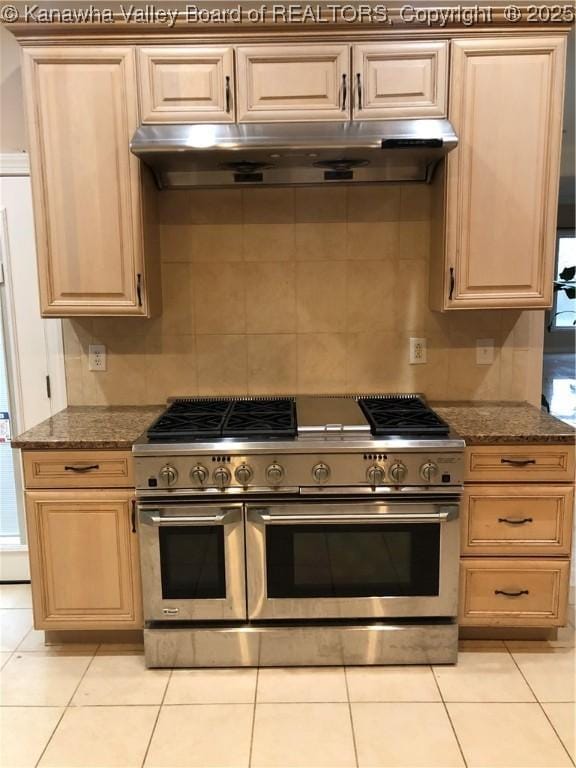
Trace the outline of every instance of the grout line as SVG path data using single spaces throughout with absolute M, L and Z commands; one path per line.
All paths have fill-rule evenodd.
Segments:
M 67 703 L 63 708 L 62 713 L 55 727 L 52 731 L 35 765 L 39 765 L 44 755 L 67 711 L 70 707 L 71 702 L 84 679 L 96 655 L 99 645 L 97 644 L 92 656 L 73 691 Z
M 538 697 L 524 674 L 512 652 L 508 649 L 515 665 L 535 699 L 535 703 L 537 703 L 558 739 L 562 747 L 566 753 L 572 765 L 575 765 L 571 755 L 555 727 Z M 507 641 L 504 641 L 507 648 L 508 648 Z
M 252 766 L 252 759 L 254 739 L 256 712 L 258 697 L 258 693 L 259 677 L 260 667 L 256 667 L 256 682 L 254 696 L 252 719 L 249 754 L 248 766 Z
M 352 709 L 352 703 L 350 699 L 350 695 L 347 676 L 346 666 L 343 666 L 343 671 L 345 683 L 349 715 L 351 726 L 352 737 L 353 743 L 354 755 L 357 768 L 359 767 L 359 762 L 357 746 L 355 730 Z
M 165 688 L 162 696 L 161 701 L 158 707 L 158 711 L 155 719 L 141 764 L 142 768 L 145 765 L 150 748 L 157 726 L 158 722 L 171 680 L 174 669 L 170 669 Z
M 440 686 L 437 679 L 433 665 L 430 665 L 430 669 L 437 687 L 440 697 L 453 732 L 462 758 L 465 767 L 469 766 L 465 757 L 464 751 L 459 738 L 455 727 L 453 722 L 445 700 Z

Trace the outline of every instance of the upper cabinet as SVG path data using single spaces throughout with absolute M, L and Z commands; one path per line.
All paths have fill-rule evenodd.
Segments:
M 28 120 L 31 173 L 34 202 L 42 313 L 46 316 L 91 315 L 146 315 L 149 311 L 143 253 L 143 205 L 139 161 L 129 152 L 129 141 L 138 123 L 135 51 L 128 47 L 77 47 L 51 46 L 24 49 L 23 69 Z
M 431 117 L 445 117 L 447 110 L 448 42 L 413 42 L 366 44 L 353 45 L 353 117 L 359 119 L 378 119 Z
M 166 46 L 139 49 L 139 70 L 142 123 L 179 123 L 202 122 L 218 123 L 235 122 L 234 97 L 234 77 L 233 48 L 228 46 L 214 47 L 181 47 Z
M 350 119 L 350 46 L 346 44 L 289 44 L 283 45 L 266 45 L 240 46 L 236 49 L 237 59 L 237 74 L 238 122 L 295 121 L 345 121 Z
M 437 308 L 541 308 L 551 306 L 562 120 L 565 38 L 541 36 L 522 38 L 482 38 L 453 41 L 450 86 L 450 119 L 459 138 L 459 147 L 448 156 L 446 173 L 445 250 L 443 261 L 435 271 L 438 279 L 433 287 L 433 302 Z

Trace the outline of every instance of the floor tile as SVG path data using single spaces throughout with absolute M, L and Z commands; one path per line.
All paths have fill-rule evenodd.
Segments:
M 2 609 L 0 612 L 0 651 L 11 651 L 16 649 L 19 644 L 28 633 L 32 627 L 33 621 L 31 609 Z
M 204 704 L 227 703 L 253 703 L 255 697 L 257 673 L 257 669 L 196 669 L 192 670 L 174 670 L 170 679 L 164 702 L 166 705 L 175 704 Z
M 32 608 L 32 603 L 30 584 L 0 584 L 0 609 L 13 609 Z
M 453 703 L 447 705 L 449 713 L 469 768 L 530 768 L 558 768 L 571 765 L 570 760 L 549 722 L 538 704 L 474 703 Z
M 346 672 L 350 701 L 381 702 L 435 702 L 442 700 L 431 668 L 427 666 L 370 667 L 347 667 Z
M 472 651 L 461 647 L 458 657 L 458 663 L 453 666 L 434 666 L 434 673 L 445 701 L 462 702 L 487 702 L 491 701 L 510 702 L 533 702 L 534 697 L 509 653 L 498 644 L 494 646 L 485 645 L 483 649 Z
M 508 642 L 507 644 L 516 662 L 539 701 L 546 702 L 575 702 L 576 672 L 576 653 L 574 648 L 562 647 L 551 647 L 545 644 L 531 644 L 515 642 Z
M 576 708 L 573 703 L 547 703 L 542 705 L 548 717 L 561 740 L 575 762 L 576 760 Z
M 0 669 L 4 666 L 12 654 L 11 652 L 0 652 Z
M 130 707 L 91 707 L 72 709 L 67 709 L 39 764 L 43 768 L 110 768 L 139 767 L 142 763 L 158 712 L 158 706 L 132 706 Z
M 252 704 L 224 704 L 220 705 L 162 706 L 158 722 L 150 746 L 145 765 L 150 768 L 243 768 L 248 765 L 249 759 L 253 712 L 254 708 Z
M 355 765 L 354 745 L 348 704 L 338 703 L 283 703 L 279 704 L 260 704 L 256 706 L 251 766 L 259 768 L 341 768 Z
M 36 764 L 56 727 L 64 709 L 55 707 L 0 707 L 0 764 L 6 768 L 33 768 Z
M 416 768 L 445 768 L 464 765 L 459 748 L 443 704 L 433 703 L 352 703 L 352 712 L 359 766 L 401 768 L 410 766 Z
M 298 668 L 291 667 L 287 668 L 263 668 L 259 670 L 257 698 L 257 702 L 343 702 L 348 701 L 345 676 L 343 667 L 308 667 Z
M 45 639 L 45 632 L 40 630 L 31 629 L 24 638 L 17 648 L 18 652 L 33 652 L 49 654 L 77 654 L 77 653 L 94 655 L 98 648 L 98 644 L 74 643 L 46 644 Z
M 74 696 L 71 706 L 110 705 L 147 705 L 160 704 L 166 688 L 171 670 L 146 669 L 144 661 L 144 657 L 138 654 L 122 654 L 114 656 L 95 656 L 91 665 Z
M 22 654 L 18 652 L 13 655 L 0 673 L 0 697 L 3 705 L 46 706 L 63 706 L 67 705 L 81 678 L 91 661 L 92 657 L 78 654 L 73 656 L 49 656 L 42 654 L 30 653 Z

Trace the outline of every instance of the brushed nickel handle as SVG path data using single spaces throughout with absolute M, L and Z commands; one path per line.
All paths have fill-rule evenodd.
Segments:
M 528 595 L 530 590 L 524 589 L 516 591 L 498 590 L 494 590 L 494 595 L 501 595 L 511 597 L 519 597 L 523 595 Z
M 530 517 L 526 518 L 498 518 L 498 523 L 505 523 L 513 525 L 520 525 L 533 522 L 533 518 Z
M 97 470 L 100 468 L 98 464 L 94 465 L 72 466 L 64 466 L 64 470 L 73 472 L 82 473 L 88 472 L 93 470 Z
M 506 458 L 502 458 L 501 461 L 502 464 L 508 464 L 513 466 L 517 466 L 521 467 L 536 464 L 536 460 L 528 458 L 522 459 Z

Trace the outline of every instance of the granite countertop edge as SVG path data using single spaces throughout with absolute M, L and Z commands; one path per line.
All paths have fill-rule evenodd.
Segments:
M 70 406 L 35 427 L 15 437 L 11 444 L 14 449 L 32 450 L 131 450 L 133 444 L 166 406 L 160 405 L 144 406 Z M 454 435 L 463 439 L 468 445 L 523 444 L 574 444 L 576 440 L 576 430 L 571 426 L 543 412 L 526 402 L 480 401 L 430 401 L 430 405 L 450 426 Z M 91 437 L 99 432 L 99 437 Z

